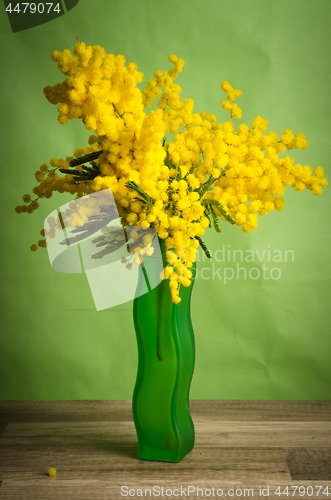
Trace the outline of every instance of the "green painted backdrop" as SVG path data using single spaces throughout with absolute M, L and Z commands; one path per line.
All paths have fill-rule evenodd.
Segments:
M 69 156 L 75 147 L 85 145 L 88 134 L 78 120 L 63 126 L 58 123 L 56 108 L 47 102 L 42 91 L 44 86 L 57 83 L 63 77 L 49 57 L 53 50 L 73 49 L 77 37 L 89 44 L 101 44 L 109 52 L 125 55 L 128 62 L 134 61 L 148 78 L 157 69 L 169 69 L 168 55 L 174 53 L 186 61 L 184 72 L 177 78 L 185 97 L 193 97 L 197 111 L 214 112 L 221 122 L 229 117 L 220 106 L 224 97 L 219 84 L 225 79 L 244 92 L 238 103 L 243 109 L 243 121 L 250 123 L 258 114 L 269 119 L 269 129 L 281 134 L 285 128 L 304 132 L 311 145 L 307 151 L 293 151 L 296 162 L 314 167 L 322 165 L 330 180 L 330 80 L 331 4 L 329 0 L 312 1 L 218 0 L 81 0 L 76 7 L 61 17 L 41 26 L 13 34 L 4 10 L 1 14 L 1 232 L 1 272 L 0 399 L 131 399 L 137 369 L 137 353 L 132 320 L 132 302 L 97 313 L 85 275 L 58 274 L 51 269 L 46 251 L 30 252 L 30 244 L 36 242 L 45 217 L 55 208 L 69 201 L 68 195 L 54 197 L 41 203 L 41 208 L 32 215 L 14 213 L 14 207 L 35 184 L 34 173 L 40 164 L 52 158 Z M 259 228 L 246 236 L 239 228 L 223 223 L 221 235 L 209 231 L 204 239 L 218 259 L 214 263 L 198 262 L 206 280 L 198 277 L 193 294 L 193 316 L 197 355 L 191 397 L 206 399 L 331 399 L 330 262 L 330 187 L 321 196 L 287 190 L 284 210 L 261 217 Z M 237 279 L 235 262 L 232 257 L 221 262 L 223 244 L 226 250 L 252 250 L 257 262 L 239 263 L 250 275 L 240 271 Z M 263 265 L 271 270 L 275 279 L 256 278 Z M 268 262 L 275 252 L 285 260 L 285 250 L 292 250 L 285 262 Z M 234 278 L 224 283 L 224 267 L 228 277 L 234 272 Z

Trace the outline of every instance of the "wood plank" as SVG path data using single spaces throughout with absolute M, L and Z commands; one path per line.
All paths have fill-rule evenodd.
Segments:
M 317 422 L 303 421 L 295 422 L 291 421 L 273 422 L 242 422 L 210 421 L 205 418 L 200 420 L 195 418 L 194 421 L 197 437 L 196 444 L 212 445 L 238 447 L 242 446 L 269 447 L 304 447 L 308 446 L 331 447 L 331 422 Z
M 19 422 L 25 421 L 38 422 L 77 421 L 111 421 L 113 420 L 132 421 L 131 400 L 105 400 L 71 401 L 0 401 L 0 419 L 5 419 L 6 421 Z
M 214 481 L 227 481 L 231 480 L 244 481 L 268 481 L 272 479 L 281 482 L 286 481 L 286 474 L 270 474 L 269 476 L 267 471 L 262 471 L 258 474 L 255 470 L 249 471 L 224 471 L 217 469 L 202 468 L 200 471 L 188 469 L 169 469 L 161 468 L 150 470 L 146 469 L 139 471 L 136 469 L 132 470 L 120 469 L 113 469 L 109 468 L 104 470 L 92 471 L 88 468 L 67 470 L 63 468 L 57 468 L 57 480 L 65 482 L 74 478 L 80 478 L 86 480 L 91 478 L 108 479 L 113 480 L 119 477 L 124 485 L 129 479 L 132 485 L 139 480 L 144 480 L 146 484 L 153 479 L 165 483 L 182 481 L 183 484 L 191 484 L 192 480 L 198 483 L 203 480 L 207 480 L 211 483 Z M 15 484 L 15 481 L 21 480 L 21 484 L 27 484 L 35 478 L 37 480 L 39 477 L 44 475 L 47 470 L 44 466 L 39 472 L 20 472 L 4 473 L 2 477 L 3 484 Z M 290 477 L 288 484 L 292 483 Z
M 193 451 L 178 464 L 137 460 L 137 438 L 132 420 L 131 401 L 72 401 L 0 402 L 0 424 L 4 427 L 0 441 L 0 500 L 40 499 L 45 500 L 109 500 L 122 498 L 121 487 L 126 485 L 137 492 L 130 498 L 142 498 L 137 493 L 138 487 L 150 489 L 156 486 L 173 489 L 192 485 L 203 489 L 220 488 L 229 496 L 227 488 L 241 489 L 243 494 L 236 493 L 235 498 L 245 498 L 243 490 L 253 489 L 255 497 L 262 498 L 258 489 L 270 487 L 268 499 L 283 500 L 286 495 L 276 495 L 275 490 L 279 485 L 282 491 L 288 486 L 292 497 L 291 487 L 295 485 L 316 488 L 300 494 L 298 490 L 294 498 L 315 499 L 318 486 L 328 486 L 331 497 L 330 463 L 331 459 L 331 401 L 191 401 L 191 408 L 196 430 L 196 445 Z M 59 471 L 55 478 L 47 477 L 46 470 L 53 466 Z M 320 493 L 319 497 L 324 500 L 329 497 Z M 196 490 L 189 497 L 197 498 Z M 179 498 L 171 494 L 166 498 Z
M 228 496 L 230 488 L 235 494 L 233 498 L 263 498 L 267 496 L 260 496 L 260 491 L 269 489 L 268 500 L 278 500 L 285 497 L 274 494 L 278 487 L 283 491 L 289 486 L 289 491 L 293 492 L 288 482 L 272 481 L 225 481 L 218 479 L 193 478 L 188 482 L 181 479 L 177 480 L 158 478 L 146 479 L 136 474 L 124 477 L 116 474 L 109 474 L 108 477 L 98 477 L 85 479 L 84 476 L 67 478 L 63 480 L 59 480 L 58 476 L 51 478 L 44 476 L 36 478 L 13 479 L 4 481 L 1 490 L 1 500 L 16 500 L 24 498 L 36 500 L 71 500 L 75 498 L 85 500 L 118 500 L 123 497 L 121 493 L 121 487 L 126 486 L 127 490 L 134 489 L 128 498 L 141 498 L 147 489 L 146 499 L 151 497 L 147 490 L 153 491 L 153 487 L 158 488 L 159 493 L 164 488 L 161 498 L 179 499 L 185 496 L 178 496 L 182 487 L 185 492 L 187 498 L 199 498 L 209 496 L 214 498 L 220 497 L 220 490 L 224 491 L 222 497 Z M 317 497 L 307 493 L 307 487 L 311 488 L 309 492 L 317 493 L 319 485 L 324 488 L 328 486 L 330 492 L 330 484 L 324 481 L 315 482 L 311 481 L 300 482 L 300 487 L 305 487 L 304 494 L 299 495 L 299 489 L 293 497 L 290 493 L 291 498 L 307 500 Z M 248 490 L 252 490 L 252 494 L 248 495 Z M 137 494 L 140 487 L 142 494 Z M 167 495 L 166 491 L 175 493 Z M 177 487 L 179 491 L 174 491 Z M 188 490 L 189 485 L 192 489 Z M 214 496 L 212 489 L 214 487 Z
M 101 475 L 113 471 L 130 474 L 137 471 L 143 474 L 159 476 L 163 474 L 173 477 L 182 477 L 188 479 L 202 473 L 204 478 L 217 476 L 230 480 L 239 480 L 256 476 L 260 479 L 266 479 L 291 480 L 283 450 L 277 449 L 220 448 L 204 447 L 196 448 L 178 464 L 157 462 L 149 462 L 137 459 L 137 447 L 127 450 L 105 450 L 101 453 L 84 449 L 62 449 L 53 451 L 36 449 L 16 450 L 8 448 L 1 448 L 2 457 L 0 468 L 3 479 L 21 476 L 32 477 L 52 466 L 63 474 L 80 473 L 88 477 L 96 474 Z
M 243 421 L 331 421 L 331 401 L 259 401 L 251 400 L 247 401 L 209 400 L 191 400 L 190 405 L 193 418 L 208 416 L 210 420 Z M 90 401 L 0 401 L 0 420 L 11 421 L 105 421 L 117 420 L 132 421 L 131 400 L 92 400 Z
M 317 424 L 313 422 L 244 422 L 209 421 L 205 419 L 195 419 L 196 441 L 196 446 L 244 447 L 305 447 L 309 446 L 318 447 L 331 447 L 331 422 L 321 422 Z M 136 444 L 137 440 L 133 422 L 122 422 L 111 421 L 107 422 L 10 422 L 7 427 L 1 439 L 1 447 L 6 446 L 22 448 L 24 446 L 55 446 L 88 447 L 92 449 L 112 448 L 117 447 L 126 448 Z
M 190 405 L 193 419 L 208 416 L 208 420 L 244 421 L 331 421 L 331 401 L 279 401 L 270 400 L 262 401 L 249 400 L 245 401 L 236 400 L 234 401 L 222 400 L 191 400 Z
M 6 428 L 8 422 L 0 422 L 0 439 L 2 435 Z
M 331 447 L 329 448 L 296 448 L 292 450 L 287 450 L 286 454 L 286 459 L 292 480 L 310 480 L 317 481 L 315 480 L 331 481 Z

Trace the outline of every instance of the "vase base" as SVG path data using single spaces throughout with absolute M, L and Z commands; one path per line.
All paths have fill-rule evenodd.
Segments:
M 191 447 L 186 450 L 181 452 L 175 449 L 174 450 L 168 449 L 157 448 L 144 444 L 144 446 L 138 446 L 138 458 L 143 460 L 156 461 L 168 462 L 177 463 L 181 461 L 194 447 L 194 442 Z

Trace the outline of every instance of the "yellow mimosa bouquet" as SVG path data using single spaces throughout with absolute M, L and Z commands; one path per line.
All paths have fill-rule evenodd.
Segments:
M 169 280 L 173 303 L 179 303 L 179 285 L 189 286 L 192 275 L 191 268 L 196 258 L 199 244 L 208 255 L 209 253 L 201 238 L 207 228 L 213 226 L 219 232 L 219 221 L 223 220 L 241 227 L 245 234 L 258 227 L 258 215 L 262 216 L 273 210 L 281 211 L 283 207 L 285 187 L 292 186 L 299 192 L 307 188 L 317 196 L 328 183 L 320 166 L 314 169 L 295 163 L 288 155 L 280 158 L 278 154 L 293 149 L 306 149 L 309 144 L 304 135 L 287 130 L 278 138 L 276 132 L 267 132 L 268 120 L 257 115 L 250 126 L 241 123 L 236 129 L 232 119 L 242 117 L 242 111 L 234 101 L 243 93 L 224 81 L 221 86 L 227 97 L 222 104 L 231 117 L 221 124 L 213 113 L 194 113 L 193 99 L 180 99 L 181 87 L 175 82 L 185 63 L 174 55 L 168 57 L 173 67 L 167 71 L 156 71 L 141 92 L 137 85 L 144 79 L 134 63 L 125 64 L 125 56 L 109 54 L 100 46 L 88 46 L 78 41 L 74 50 L 54 51 L 51 57 L 65 77 L 63 82 L 43 89 L 49 103 L 57 105 L 59 122 L 63 124 L 74 118 L 80 118 L 91 133 L 88 146 L 75 149 L 72 156 L 62 159 L 51 158 L 49 166 L 45 162 L 35 174 L 38 184 L 33 190 L 34 198 L 27 194 L 23 196 L 24 205 L 17 206 L 15 211 L 31 213 L 39 207 L 38 199 L 51 197 L 53 192 L 69 192 L 77 198 L 102 190 L 111 188 L 123 226 L 140 226 L 154 229 L 160 239 L 165 240 L 167 264 L 162 277 Z M 76 216 L 76 225 L 83 225 L 89 218 L 86 212 Z M 41 239 L 31 250 L 46 246 L 46 239 Z M 136 246 L 136 259 L 139 264 L 141 249 L 138 242 Z M 147 111 L 156 98 L 158 109 Z M 167 140 L 166 133 L 174 135 L 172 140 Z

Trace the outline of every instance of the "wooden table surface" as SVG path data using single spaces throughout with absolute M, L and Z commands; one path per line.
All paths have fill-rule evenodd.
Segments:
M 246 401 L 192 400 L 190 404 L 196 431 L 196 444 L 194 450 L 178 464 L 137 460 L 137 441 L 131 411 L 131 401 L 0 401 L 0 500 L 34 499 L 59 499 L 64 500 L 87 499 L 158 498 L 240 497 L 251 497 L 284 500 L 288 497 L 331 500 L 331 401 Z M 53 466 L 57 471 L 56 477 L 47 477 L 47 470 Z

